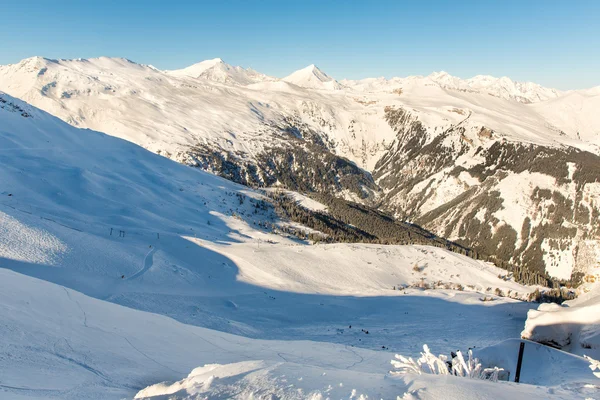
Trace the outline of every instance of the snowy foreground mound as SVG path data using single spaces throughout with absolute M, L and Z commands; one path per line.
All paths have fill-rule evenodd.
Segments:
M 499 269 L 441 249 L 416 246 L 343 245 L 311 246 L 276 234 L 263 227 L 288 223 L 274 215 L 259 193 L 151 153 L 131 143 L 96 132 L 79 129 L 0 92 L 0 366 L 0 399 L 124 399 L 140 395 L 167 398 L 397 398 L 565 398 L 587 398 L 595 379 L 583 360 L 573 356 L 573 375 L 553 381 L 556 369 L 533 381 L 523 374 L 523 382 L 540 386 L 472 382 L 453 377 L 417 376 L 391 377 L 388 373 L 395 352 L 413 356 L 425 342 L 438 352 L 475 347 L 479 349 L 519 335 L 531 304 L 479 293 L 489 287 L 526 293 L 530 289 L 498 277 Z M 392 290 L 404 284 L 440 281 L 463 284 L 465 291 L 408 289 Z M 179 383 L 153 386 L 159 382 L 176 382 L 201 365 L 207 365 Z
M 536 310 L 530 310 L 522 335 L 525 338 L 560 348 L 575 354 L 591 356 L 596 359 L 600 358 L 600 288 L 596 288 L 574 300 L 565 302 L 561 305 L 553 304 L 543 304 Z
M 381 374 L 374 371 L 360 373 L 322 368 L 309 368 L 287 362 L 247 361 L 225 365 L 209 364 L 194 369 L 185 379 L 172 383 L 161 383 L 150 386 L 137 393 L 136 399 L 172 400 L 181 399 L 247 399 L 251 398 L 266 399 L 360 399 L 377 398 L 394 399 L 478 399 L 485 398 L 518 400 L 535 398 L 556 399 L 584 398 L 589 394 L 598 393 L 593 383 L 595 379 L 584 359 L 530 342 L 526 346 L 527 352 L 521 373 L 521 384 L 502 382 L 492 382 L 447 375 L 409 374 Z M 513 339 L 477 352 L 504 367 L 504 371 L 514 372 L 519 341 Z M 514 353 L 515 357 L 506 356 Z
M 532 365 L 523 367 L 522 382 L 533 384 L 492 383 L 448 376 L 412 375 L 392 376 L 388 374 L 393 353 L 369 350 L 337 344 L 306 341 L 256 340 L 183 324 L 163 316 L 134 310 L 92 298 L 66 288 L 0 268 L 0 334 L 3 338 L 0 342 L 0 399 L 119 399 L 128 398 L 175 399 L 273 399 L 378 398 L 389 399 L 475 399 L 488 398 L 516 400 L 537 398 L 556 399 L 593 398 L 595 378 L 582 358 L 553 350 L 527 355 Z M 477 356 L 513 370 L 511 359 L 502 364 L 501 354 L 514 353 L 518 345 L 516 340 L 495 348 L 481 349 Z M 188 377 L 175 383 L 153 384 L 164 381 L 175 382 L 192 370 Z M 536 375 L 536 367 L 543 366 L 543 373 Z

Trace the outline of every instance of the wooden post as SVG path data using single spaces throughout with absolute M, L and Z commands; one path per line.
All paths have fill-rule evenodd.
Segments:
M 524 347 L 525 343 L 521 342 L 520 344 L 518 356 L 518 361 L 515 376 L 515 382 L 518 383 L 520 382 L 520 376 L 522 363 L 523 357 Z

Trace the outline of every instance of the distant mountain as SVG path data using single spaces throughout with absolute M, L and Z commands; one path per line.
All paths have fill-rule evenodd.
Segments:
M 482 93 L 486 93 L 501 98 L 513 100 L 523 103 L 531 103 L 548 100 L 559 96 L 561 92 L 555 89 L 546 88 L 531 82 L 516 82 L 507 77 L 496 78 L 488 75 L 478 75 L 472 78 L 464 80 L 452 76 L 445 72 L 440 72 L 429 75 L 430 79 L 440 84 L 442 87 L 454 90 L 471 91 Z
M 247 69 L 237 66 L 232 66 L 226 63 L 220 58 L 203 61 L 183 69 L 168 71 L 166 72 L 172 75 L 181 77 L 185 76 L 200 79 L 204 79 L 212 81 L 231 84 L 248 85 L 253 83 L 276 80 L 277 79 L 260 73 L 249 68 Z
M 546 88 L 531 82 L 516 82 L 507 77 L 497 78 L 487 75 L 479 75 L 466 80 L 451 75 L 444 71 L 432 73 L 428 76 L 412 76 L 404 78 L 370 78 L 356 81 L 345 80 L 341 83 L 357 90 L 374 92 L 379 91 L 392 91 L 417 83 L 421 85 L 437 85 L 446 89 L 471 93 L 479 93 L 491 95 L 497 97 L 522 103 L 531 103 L 543 101 L 558 97 L 563 93 L 555 89 Z
M 313 64 L 312 64 L 304 68 L 294 72 L 283 79 L 285 81 L 301 87 L 313 89 L 317 89 L 338 90 L 342 89 L 342 85 L 334 79 L 326 74 Z
M 182 69 L 176 70 L 170 70 L 165 72 L 177 76 L 185 76 L 194 78 L 198 78 L 204 72 L 208 69 L 212 68 L 220 64 L 224 64 L 224 61 L 220 58 L 214 58 L 216 59 L 205 60 L 192 65 Z

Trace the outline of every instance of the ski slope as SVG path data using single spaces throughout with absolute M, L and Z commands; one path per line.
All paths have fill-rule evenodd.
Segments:
M 233 378 L 201 386 L 213 397 L 242 393 L 292 393 L 281 375 L 286 374 L 305 394 L 351 396 L 394 398 L 410 391 L 415 398 L 431 398 L 420 386 L 439 386 L 466 398 L 476 398 L 482 390 L 499 393 L 490 383 L 429 382 L 430 377 L 391 378 L 387 375 L 394 352 L 417 354 L 423 342 L 440 352 L 475 346 L 479 348 L 519 336 L 530 304 L 493 296 L 494 301 L 482 301 L 487 287 L 526 294 L 530 289 L 499 277 L 500 269 L 441 249 L 420 246 L 326 245 L 314 246 L 275 234 L 260 226 L 284 224 L 262 201 L 262 194 L 154 154 L 131 143 L 97 132 L 74 128 L 59 119 L 0 92 L 0 297 L 0 377 L 0 398 L 133 398 L 139 391 L 158 382 L 182 380 L 193 368 L 208 364 L 224 365 L 219 373 Z M 577 374 L 577 385 L 552 389 L 507 385 L 501 391 L 508 396 L 550 394 L 553 398 L 571 398 L 589 378 Z M 462 283 L 464 290 L 392 289 L 420 282 Z M 162 396 L 154 387 L 143 396 Z M 484 321 L 472 330 L 473 321 Z

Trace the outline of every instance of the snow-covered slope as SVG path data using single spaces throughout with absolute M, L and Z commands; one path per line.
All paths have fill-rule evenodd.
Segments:
M 441 72 L 422 77 L 346 81 L 336 90 L 319 90 L 338 83 L 312 65 L 283 80 L 272 80 L 223 63 L 220 59 L 206 61 L 184 70 L 165 72 L 122 59 L 54 60 L 31 58 L 14 65 L 0 67 L 0 88 L 45 110 L 72 124 L 97 130 L 131 141 L 175 160 L 213 172 L 237 182 L 253 186 L 282 186 L 296 191 L 326 193 L 369 204 L 421 224 L 440 235 L 459 240 L 481 252 L 498 256 L 502 260 L 566 279 L 576 272 L 585 274 L 598 255 L 597 230 L 594 220 L 599 202 L 595 167 L 598 163 L 600 122 L 593 116 L 597 90 L 560 93 L 536 85 L 480 76 L 464 81 Z M 463 217 L 476 211 L 476 219 Z
M 334 398 L 365 399 L 376 396 L 382 399 L 418 399 L 422 400 L 459 399 L 463 400 L 489 398 L 497 399 L 560 398 L 583 398 L 587 395 L 594 395 L 598 392 L 593 383 L 595 378 L 589 369 L 589 363 L 581 358 L 527 342 L 528 356 L 521 371 L 521 382 L 538 385 L 516 384 L 505 382 L 493 383 L 451 376 L 444 377 L 421 374 L 387 375 L 384 380 L 380 375 L 371 373 L 359 374 L 341 374 L 336 371 L 319 369 L 312 371 L 302 370 L 302 376 L 298 378 L 299 367 L 286 364 L 251 361 L 226 365 L 211 364 L 196 368 L 184 379 L 173 383 L 164 382 L 145 388 L 136 395 L 135 399 L 166 399 L 189 400 L 200 398 L 222 398 L 245 399 L 260 393 L 263 398 L 307 399 Z M 514 374 L 519 341 L 511 340 L 481 350 L 476 354 L 483 354 L 485 362 L 500 362 L 491 366 L 501 366 Z M 318 391 L 305 390 L 311 387 L 324 387 Z M 347 378 L 353 377 L 350 391 Z
M 518 335 L 530 304 L 493 296 L 494 301 L 482 301 L 487 286 L 524 293 L 532 289 L 501 278 L 497 268 L 438 248 L 392 246 L 346 245 L 311 246 L 271 233 L 260 226 L 286 223 L 273 215 L 261 194 L 223 179 L 155 155 L 131 143 L 93 131 L 79 129 L 5 94 L 0 92 L 0 305 L 0 355 L 0 394 L 13 398 L 108 399 L 128 397 L 156 382 L 180 380 L 196 366 L 218 363 L 225 366 L 195 371 L 205 378 L 208 369 L 219 369 L 218 378 L 200 379 L 194 389 L 221 396 L 295 393 L 393 398 L 411 391 L 416 398 L 431 398 L 424 386 L 474 399 L 483 393 L 532 397 L 552 389 L 556 398 L 575 395 L 589 377 L 577 375 L 577 385 L 549 389 L 508 385 L 499 389 L 486 382 L 465 383 L 416 377 L 403 379 L 387 377 L 392 351 L 415 355 L 423 341 L 446 353 L 457 348 L 482 347 Z M 465 290 L 393 290 L 394 285 L 436 281 L 462 283 Z M 465 329 L 472 321 L 484 321 L 477 329 Z M 235 333 L 270 341 L 244 338 L 222 332 Z M 155 387 L 142 393 L 162 395 Z
M 102 296 L 124 296 L 124 288 L 142 278 L 146 282 L 161 286 L 166 270 L 178 265 L 169 285 L 180 292 L 210 284 L 190 261 L 202 258 L 216 269 L 210 275 L 226 281 L 236 275 L 237 281 L 272 289 L 302 293 L 399 295 L 391 289 L 424 281 L 431 283 L 441 280 L 484 291 L 488 287 L 499 287 L 505 291 L 526 293 L 532 289 L 498 278 L 500 270 L 488 264 L 440 249 L 421 246 L 350 245 L 346 244 L 307 246 L 257 228 L 269 224 L 286 224 L 275 216 L 261 194 L 218 177 L 176 163 L 146 151 L 135 145 L 100 133 L 73 128 L 60 120 L 2 93 L 0 113 L 2 120 L 2 201 L 3 225 L 7 231 L 2 237 L 2 254 L 18 261 L 46 262 L 62 267 L 52 274 L 51 280 L 66 284 L 76 270 L 79 281 L 84 282 L 84 275 L 90 274 L 89 279 L 101 278 L 119 283 L 119 291 L 112 286 L 88 288 Z M 94 238 L 112 251 L 103 252 L 104 262 L 90 260 L 77 241 Z M 125 255 L 117 266 L 109 261 L 112 253 Z M 328 269 L 322 269 L 318 260 L 328 258 Z M 94 266 L 105 262 L 112 267 L 106 270 Z M 364 265 L 377 265 L 377 270 L 370 271 Z
M 315 65 L 312 64 L 304 68 L 294 72 L 283 79 L 285 81 L 305 88 L 316 89 L 338 90 L 343 87 L 334 79 L 322 71 Z
M 537 104 L 533 104 L 530 106 L 547 119 L 548 122 L 559 129 L 562 135 L 572 138 L 575 138 L 600 146 L 600 118 L 598 111 L 600 104 L 600 86 L 587 90 L 570 91 L 561 96 L 548 101 Z
M 161 399 L 234 398 L 321 398 L 326 396 L 344 398 L 376 398 L 393 399 L 406 393 L 408 398 L 435 399 L 441 393 L 452 398 L 479 399 L 483 396 L 513 400 L 537 398 L 560 399 L 584 398 L 586 393 L 593 395 L 592 389 L 583 389 L 585 383 L 593 385 L 595 378 L 584 372 L 576 375 L 582 368 L 568 370 L 569 375 L 577 378 L 567 380 L 565 388 L 557 387 L 557 383 L 530 382 L 536 385 L 497 384 L 431 376 L 390 377 L 387 373 L 393 353 L 332 344 L 301 340 L 292 341 L 256 340 L 182 324 L 163 316 L 138 311 L 88 297 L 76 291 L 0 268 L 0 316 L 1 320 L 0 363 L 0 397 L 4 399 L 58 399 L 62 400 L 144 398 Z M 530 378 L 524 370 L 523 382 Z

